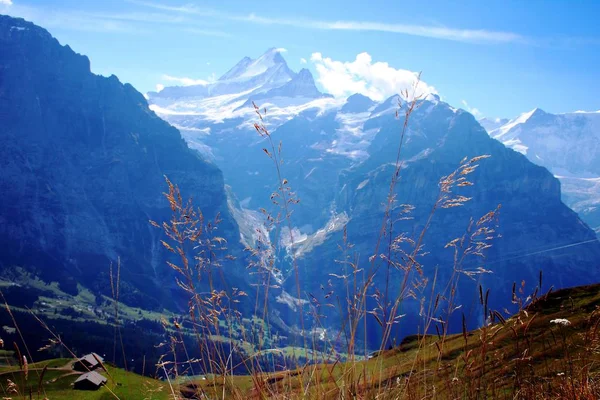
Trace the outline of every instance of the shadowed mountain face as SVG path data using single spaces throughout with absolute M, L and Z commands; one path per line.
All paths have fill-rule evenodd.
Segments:
M 391 213 L 392 225 L 387 219 L 379 251 L 375 252 L 378 234 L 384 220 L 384 209 L 398 148 L 402 121 L 395 119 L 392 110 L 370 118 L 364 125 L 365 129 L 377 127 L 378 132 L 368 149 L 369 158 L 341 173 L 335 202 L 336 212 L 348 214 L 347 235 L 354 246 L 350 253 L 358 255 L 359 267 L 367 277 L 370 271 L 377 271 L 368 292 L 367 310 L 375 309 L 389 288 L 388 300 L 395 299 L 403 285 L 404 271 L 386 263 L 386 256 L 406 265 L 407 257 L 401 250 L 410 252 L 411 247 L 408 241 L 395 242 L 402 232 L 409 239 L 417 241 L 432 212 L 432 208 L 440 191 L 439 180 L 456 169 L 463 158 L 489 155 L 468 178 L 475 186 L 455 187 L 451 193 L 472 198 L 462 206 L 435 210 L 428 229 L 423 237 L 424 247 L 418 259 L 422 275 L 414 269 L 401 293 L 405 298 L 399 314 L 407 314 L 396 327 L 395 332 L 399 336 L 422 329 L 422 299 L 427 311 L 431 297 L 431 284 L 436 283 L 435 293 L 442 292 L 441 305 L 451 296 L 444 291 L 450 281 L 458 277 L 453 303 L 461 306 L 460 312 L 455 313 L 451 329 L 459 331 L 462 311 L 471 327 L 481 324 L 483 320 L 479 304 L 478 283 L 490 291 L 490 308 L 510 308 L 512 284 L 524 282 L 528 291 L 538 285 L 539 271 L 543 271 L 543 291 L 551 286 L 562 287 L 594 282 L 600 258 L 600 246 L 593 233 L 570 208 L 561 202 L 559 181 L 544 168 L 532 164 L 527 158 L 492 139 L 470 114 L 450 107 L 441 101 L 424 101 L 411 117 L 402 152 L 403 165 L 395 192 L 396 200 Z M 332 260 L 344 259 L 338 246 L 342 241 L 341 226 L 325 240 L 318 243 L 315 235 L 296 246 L 302 272 L 302 291 L 314 294 L 322 302 L 327 302 L 317 283 L 331 282 L 329 290 L 342 294 L 349 281 L 338 276 L 349 275 L 349 268 Z M 461 272 L 455 274 L 453 248 L 444 248 L 455 238 L 467 238 L 463 250 L 487 239 L 481 236 L 469 245 L 468 236 L 479 228 L 472 224 L 499 205 L 500 209 L 489 236 L 492 247 L 484 251 L 486 258 L 459 254 Z M 373 323 L 368 325 L 370 345 L 377 347 L 381 334 L 379 324 Z M 427 278 L 429 284 L 423 292 L 412 283 Z M 402 214 L 405 203 L 415 207 L 411 214 Z M 284 289 L 293 294 L 295 283 L 286 281 Z M 443 320 L 447 303 L 435 313 Z M 394 243 L 395 250 L 389 251 L 388 243 Z
M 110 296 L 109 264 L 122 259 L 121 299 L 128 304 L 148 308 L 159 308 L 174 304 L 171 292 L 175 284 L 165 262 L 166 256 L 159 240 L 163 238 L 161 231 L 149 225 L 148 220 L 168 221 L 171 211 L 162 193 L 166 190 L 165 175 L 180 186 L 183 195 L 192 197 L 195 204 L 202 209 L 207 219 L 221 213 L 220 235 L 227 237 L 235 254 L 239 236 L 237 226 L 228 212 L 222 174 L 216 166 L 204 160 L 194 151 L 189 149 L 177 130 L 158 117 L 149 109 L 145 98 L 130 85 L 120 83 L 115 76 L 107 78 L 91 74 L 88 58 L 60 45 L 47 31 L 23 20 L 0 16 L 0 186 L 2 193 L 0 200 L 0 267 L 23 266 L 48 281 L 58 281 L 63 289 L 74 292 L 78 283 Z M 226 265 L 232 278 L 238 273 L 235 265 Z

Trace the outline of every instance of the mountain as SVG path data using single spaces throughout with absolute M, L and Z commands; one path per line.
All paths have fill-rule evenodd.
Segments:
M 600 258 L 600 244 L 594 233 L 561 199 L 561 183 L 545 167 L 532 163 L 525 155 L 552 158 L 568 193 L 581 195 L 575 201 L 593 210 L 592 193 L 598 190 L 595 116 L 554 116 L 537 109 L 492 130 L 492 138 L 473 116 L 430 95 L 418 102 L 403 133 L 406 100 L 395 95 L 379 103 L 359 93 L 342 100 L 320 92 L 309 70 L 290 71 L 279 49 L 272 49 L 256 59 L 245 58 L 215 82 L 187 87 L 171 87 L 144 97 L 130 85 L 91 73 L 89 59 L 58 43 L 47 31 L 23 20 L 0 16 L 0 188 L 0 287 L 29 332 L 40 322 L 24 311 L 31 309 L 50 319 L 63 339 L 91 352 L 89 345 L 117 353 L 111 315 L 113 276 L 109 276 L 110 265 L 121 265 L 120 296 L 127 353 L 144 369 L 146 349 L 151 348 L 150 363 L 158 362 L 160 351 L 151 345 L 164 340 L 163 314 L 188 341 L 205 321 L 175 317 L 190 304 L 167 261 L 174 259 L 160 241 L 166 237 L 148 222 L 170 220 L 173 206 L 163 196 L 166 175 L 200 208 L 205 222 L 219 218 L 217 243 L 227 242 L 228 255 L 218 273 L 194 288 L 204 298 L 196 304 L 210 304 L 207 321 L 215 327 L 201 332 L 209 355 L 219 347 L 236 369 L 261 352 L 282 354 L 265 362 L 280 366 L 288 358 L 308 326 L 314 353 L 303 350 L 301 360 L 344 348 L 348 328 L 343 319 L 366 312 L 366 321 L 352 340 L 361 350 L 379 347 L 384 327 L 391 326 L 386 346 L 410 334 L 487 326 L 489 314 L 480 312 L 483 299 L 495 310 L 516 310 L 519 295 L 593 282 Z M 272 266 L 269 246 L 262 246 L 250 265 L 242 246 L 256 244 L 260 235 L 275 248 Z M 287 200 L 283 218 L 277 204 L 280 186 L 300 199 L 300 204 Z M 269 136 L 257 134 L 253 125 L 257 120 L 253 103 L 260 104 Z M 272 229 L 263 228 L 265 209 L 287 222 Z M 235 287 L 249 296 L 234 309 L 235 300 L 220 290 Z M 392 298 L 401 298 L 398 320 L 386 320 Z M 468 178 L 474 185 L 460 180 L 449 190 L 446 182 L 459 165 L 458 179 Z M 31 335 L 40 348 L 47 332 L 39 329 Z M 454 202 L 436 204 L 441 195 L 459 196 Z M 3 314 L 0 326 L 11 326 L 13 315 Z M 215 259 L 211 256 L 198 263 L 199 272 Z M 576 155 L 571 139 L 586 149 Z M 282 162 L 273 163 L 272 153 L 282 154 Z M 389 185 L 392 176 L 400 177 L 397 186 Z M 389 197 L 391 206 L 389 215 L 384 205 Z M 225 312 L 231 324 L 219 319 Z M 573 153 L 573 161 L 559 151 Z M 256 264 L 271 267 L 255 271 Z
M 178 86 L 166 87 L 159 92 L 151 92 L 147 93 L 151 109 L 179 128 L 187 139 L 198 136 L 197 127 L 237 120 L 246 124 L 246 128 L 252 128 L 250 121 L 255 115 L 253 100 L 259 107 L 267 107 L 269 111 L 269 124 L 273 127 L 283 124 L 292 117 L 308 109 L 327 109 L 339 103 L 339 101 L 319 91 L 309 70 L 303 69 L 297 73 L 289 69 L 280 49 L 272 48 L 256 59 L 245 57 L 215 82 L 183 87 Z M 208 150 L 200 146 L 199 150 L 203 151 Z
M 509 122 L 509 118 L 497 118 L 493 119 L 485 117 L 478 120 L 479 124 L 487 131 L 489 132 L 500 127 L 505 124 Z
M 323 94 L 318 90 L 315 84 L 314 79 L 310 71 L 306 69 L 303 69 L 289 81 L 283 85 L 267 91 L 256 94 L 252 94 L 247 102 L 242 107 L 252 105 L 252 102 L 259 103 L 268 102 L 272 104 L 277 102 L 281 98 L 285 99 L 284 102 L 289 102 L 290 99 L 300 99 L 305 102 L 314 99 L 333 97 L 331 95 Z
M 290 217 L 294 243 L 290 243 L 289 227 L 273 230 L 269 236 L 277 251 L 269 296 L 271 324 L 291 338 L 298 330 L 298 306 L 307 300 L 293 298 L 299 289 L 301 297 L 326 299 L 325 287 L 334 291 L 341 302 L 347 287 L 340 246 L 346 231 L 361 270 L 373 262 L 387 272 L 374 276 L 365 299 L 369 310 L 376 306 L 379 291 L 389 283 L 396 290 L 404 279 L 403 271 L 388 267 L 384 257 L 402 258 L 401 250 L 426 224 L 425 247 L 419 257 L 421 278 L 445 288 L 460 274 L 453 300 L 464 306 L 468 326 L 478 326 L 486 322 L 474 310 L 478 283 L 492 289 L 490 300 L 496 308 L 511 308 L 511 282 L 535 286 L 543 269 L 544 285 L 560 287 L 590 282 L 600 256 L 600 246 L 593 232 L 561 200 L 560 184 L 551 173 L 490 137 L 472 115 L 446 104 L 433 94 L 420 101 L 410 120 L 402 152 L 401 183 L 396 187 L 392 231 L 407 233 L 398 238 L 386 229 L 385 241 L 404 245 L 374 255 L 385 202 L 398 150 L 402 120 L 395 117 L 400 99 L 395 95 L 379 103 L 359 94 L 342 100 L 319 92 L 309 71 L 291 72 L 278 49 L 271 49 L 257 59 L 244 58 L 216 82 L 186 87 L 166 88 L 145 98 L 128 84 L 91 74 L 88 59 L 61 45 L 44 30 L 22 20 L 2 17 L 0 28 L 0 98 L 3 122 L 0 185 L 9 189 L 1 200 L 0 229 L 3 271 L 19 265 L 47 282 L 54 280 L 73 294 L 83 287 L 97 294 L 109 294 L 108 264 L 121 258 L 124 303 L 156 309 L 176 305 L 179 292 L 165 264 L 167 253 L 160 245 L 161 235 L 148 225 L 147 220 L 168 220 L 171 210 L 162 195 L 165 174 L 201 207 L 206 218 L 221 214 L 220 231 L 234 256 L 241 256 L 240 238 L 249 245 L 255 241 L 262 208 L 273 210 L 272 195 L 279 187 L 272 160 L 264 154 L 270 142 L 256 133 L 253 101 L 266 108 L 265 123 L 275 146 L 281 143 L 284 163 L 278 168 L 300 200 Z M 472 229 L 471 223 L 502 204 L 491 235 L 493 246 L 486 250 L 486 261 L 468 256 L 457 271 L 453 266 L 454 254 L 444 246 Z M 470 158 L 489 154 L 471 176 L 476 185 L 456 189 L 470 201 L 463 206 L 430 212 L 440 189 L 439 180 L 453 171 L 464 157 Z M 405 320 L 393 329 L 394 337 L 416 332 L 420 324 L 421 288 L 411 273 L 407 280 L 415 285 L 401 305 Z M 251 292 L 244 261 L 239 259 L 223 267 L 225 281 Z M 326 341 L 336 335 L 337 307 L 325 310 L 320 337 Z M 377 347 L 381 332 L 376 320 L 371 319 L 357 340 L 365 340 L 368 347 Z M 405 204 L 414 206 L 410 219 L 404 218 Z M 300 282 L 295 283 L 293 258 L 297 260 Z M 538 112 L 527 118 L 546 119 Z M 154 111 L 183 132 L 160 119 Z M 209 162 L 191 147 L 211 158 Z
M 489 132 L 491 136 L 502 142 L 507 146 L 525 155 L 534 163 L 548 168 L 562 183 L 562 193 L 565 203 L 578 212 L 587 223 L 598 232 L 600 232 L 600 112 L 580 112 L 561 114 L 551 114 L 537 108 L 515 118 Z
M 2 193 L 0 200 L 0 270 L 5 278 L 15 268 L 20 268 L 48 283 L 56 281 L 64 292 L 74 295 L 84 287 L 101 299 L 101 295 L 111 296 L 109 265 L 121 262 L 121 301 L 130 306 L 160 310 L 187 304 L 166 263 L 168 253 L 160 243 L 162 232 L 150 226 L 148 220 L 168 221 L 172 213 L 169 204 L 162 194 L 167 189 L 164 176 L 178 184 L 184 196 L 190 196 L 208 219 L 221 214 L 220 234 L 227 239 L 234 255 L 240 252 L 238 228 L 228 208 L 222 172 L 189 148 L 178 131 L 151 111 L 145 98 L 130 85 L 121 83 L 116 76 L 102 77 L 91 73 L 89 59 L 60 44 L 45 30 L 21 19 L 0 16 L 0 174 Z M 244 270 L 235 263 L 227 263 L 228 279 L 235 281 Z
M 272 48 L 255 60 L 246 57 L 242 60 L 215 82 L 181 87 L 166 87 L 159 92 L 151 92 L 147 94 L 154 103 L 166 99 L 199 98 L 241 94 L 246 92 L 251 93 L 263 92 L 272 88 L 278 87 L 292 80 L 296 75 L 287 65 L 280 53 L 280 49 Z
M 433 98 L 421 102 L 411 117 L 402 152 L 403 165 L 395 194 L 393 237 L 385 236 L 384 242 L 396 243 L 395 238 L 401 231 L 406 234 L 392 255 L 401 260 L 410 240 L 417 240 L 421 230 L 428 219 L 430 225 L 423 239 L 425 247 L 420 258 L 422 276 L 430 282 L 436 281 L 439 289 L 446 287 L 455 276 L 453 250 L 445 248 L 448 243 L 468 233 L 469 225 L 500 205 L 498 221 L 490 238 L 492 246 L 486 250 L 485 259 L 467 256 L 463 261 L 461 276 L 454 295 L 455 304 L 460 304 L 470 327 L 483 323 L 472 309 L 478 303 L 477 284 L 490 289 L 490 304 L 497 308 L 511 308 L 511 287 L 513 282 L 535 287 L 542 269 L 545 287 L 562 287 L 593 282 L 600 258 L 600 245 L 593 232 L 561 200 L 559 181 L 544 168 L 534 165 L 525 156 L 506 147 L 489 136 L 472 115 Z M 300 237 L 296 246 L 287 248 L 289 253 L 295 252 L 302 273 L 301 292 L 314 294 L 320 301 L 324 301 L 317 283 L 329 282 L 334 293 L 344 292 L 347 282 L 337 277 L 348 275 L 348 268 L 336 261 L 344 258 L 339 246 L 343 241 L 344 226 L 359 268 L 367 273 L 374 264 L 381 270 L 374 278 L 368 295 L 380 299 L 387 282 L 396 290 L 405 277 L 403 270 L 386 267 L 385 257 L 391 257 L 387 250 L 379 250 L 373 265 L 371 257 L 377 244 L 377 236 L 384 216 L 382 203 L 386 199 L 397 153 L 402 120 L 397 121 L 394 108 L 372 114 L 363 122 L 362 129 L 377 131 L 366 150 L 369 157 L 339 172 L 339 179 L 335 189 L 321 188 L 333 194 L 332 215 L 344 216 L 343 220 L 331 219 L 329 224 L 312 234 Z M 457 187 L 452 192 L 472 199 L 461 207 L 437 209 L 430 220 L 430 213 L 440 190 L 439 180 L 456 169 L 463 158 L 470 158 L 488 154 L 469 179 L 475 186 Z M 403 320 L 394 331 L 400 337 L 414 331 L 422 322 L 420 316 L 421 299 L 416 286 L 412 289 L 415 300 L 407 296 L 402 305 Z M 381 335 L 378 324 L 367 326 L 370 345 L 376 345 Z M 296 293 L 294 276 L 283 274 L 282 286 L 289 293 Z M 403 213 L 405 203 L 414 206 L 408 220 Z M 370 298 L 367 302 L 367 310 L 377 309 L 378 303 Z M 456 314 L 452 326 L 460 328 L 460 314 Z M 410 288 L 416 276 L 410 275 Z M 395 104 L 393 98 L 383 104 Z M 479 267 L 490 272 L 477 272 Z M 321 309 L 330 318 L 336 318 Z
M 294 299 L 298 293 L 292 259 L 295 254 L 300 274 L 300 293 L 310 301 L 309 294 L 324 303 L 324 286 L 336 293 L 346 293 L 347 282 L 333 276 L 346 276 L 339 261 L 344 256 L 339 247 L 345 230 L 361 270 L 368 270 L 384 215 L 382 205 L 386 198 L 397 152 L 402 121 L 394 118 L 399 105 L 397 95 L 378 103 L 358 93 L 344 100 L 330 97 L 298 99 L 290 92 L 271 88 L 260 93 L 237 96 L 233 102 L 224 95 L 203 99 L 203 103 L 186 102 L 156 103 L 152 107 L 164 118 L 181 128 L 186 140 L 209 155 L 224 172 L 225 180 L 239 200 L 238 224 L 245 226 L 255 220 L 256 209 L 273 209 L 268 194 L 275 192 L 278 186 L 272 162 L 262 151 L 269 143 L 256 134 L 252 125 L 257 119 L 250 101 L 274 90 L 286 96 L 268 98 L 258 106 L 266 105 L 265 122 L 275 143 L 282 143 L 283 164 L 281 172 L 301 202 L 292 209 L 293 246 L 290 242 L 288 227 L 270 239 L 280 245 L 279 273 L 273 277 L 281 288 L 269 291 L 277 298 L 277 317 L 292 328 L 298 323 L 297 305 L 305 299 Z M 464 157 L 490 155 L 473 174 L 474 187 L 460 188 L 460 194 L 473 199 L 462 207 L 437 210 L 425 237 L 426 249 L 422 259 L 423 277 L 445 288 L 454 275 L 452 251 L 444 248 L 448 242 L 465 234 L 471 218 L 477 219 L 501 205 L 492 248 L 487 249 L 486 261 L 469 257 L 455 296 L 456 304 L 462 304 L 468 325 L 474 327 L 484 323 L 473 311 L 478 282 L 491 289 L 490 298 L 495 307 L 512 308 L 511 283 L 525 281 L 528 288 L 537 284 L 542 269 L 546 286 L 560 287 L 591 282 L 600 257 L 600 246 L 593 232 L 562 202 L 560 182 L 546 170 L 493 139 L 472 115 L 442 102 L 438 96 L 430 95 L 420 102 L 410 121 L 402 153 L 403 166 L 400 183 L 395 194 L 398 206 L 392 211 L 398 216 L 402 203 L 415 206 L 411 219 L 399 221 L 393 232 L 405 232 L 411 239 L 424 226 L 439 190 L 438 180 L 453 171 Z M 403 305 L 404 321 L 394 334 L 400 336 L 415 332 L 420 323 L 418 301 L 406 299 Z M 340 321 L 334 307 L 318 309 L 328 317 L 323 321 L 330 340 L 340 333 L 330 321 Z M 368 310 L 376 307 L 374 290 L 386 287 L 386 274 L 378 274 L 369 291 Z M 367 346 L 379 346 L 379 326 L 373 321 L 367 328 Z M 396 288 L 403 279 L 403 272 L 390 270 L 391 285 Z M 247 59 L 235 71 L 246 69 Z M 460 319 L 453 321 L 454 330 L 460 326 Z
M 347 98 L 346 102 L 340 110 L 343 113 L 360 113 L 369 111 L 373 107 L 377 104 L 377 103 L 368 97 L 361 94 L 354 94 Z
M 258 58 L 254 60 L 247 57 L 243 59 L 219 79 L 220 82 L 245 82 L 250 80 L 261 83 L 263 85 L 267 84 L 274 85 L 280 83 L 284 83 L 292 79 L 295 74 L 289 69 L 285 60 L 281 54 L 281 50 L 276 48 L 271 48 Z

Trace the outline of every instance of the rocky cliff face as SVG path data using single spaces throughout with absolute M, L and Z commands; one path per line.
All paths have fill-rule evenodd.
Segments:
M 110 295 L 108 264 L 122 258 L 122 301 L 139 306 L 154 308 L 174 303 L 170 292 L 173 282 L 165 265 L 165 254 L 159 243 L 161 232 L 150 226 L 148 220 L 166 220 L 171 212 L 162 193 L 165 189 L 165 175 L 180 186 L 183 195 L 190 196 L 207 218 L 222 214 L 221 232 L 234 248 L 239 241 L 239 231 L 228 211 L 222 175 L 219 169 L 188 148 L 180 133 L 150 110 L 144 97 L 131 86 L 120 82 L 114 75 L 108 78 L 91 74 L 89 59 L 60 44 L 47 31 L 23 20 L 0 16 L 0 211 L 0 267 L 5 268 L 17 265 L 25 267 L 48 281 L 59 281 L 63 287 L 75 290 L 75 282 Z M 236 265 L 230 265 L 232 280 L 236 275 Z
M 475 186 L 454 188 L 454 193 L 473 198 L 462 207 L 436 210 L 424 239 L 423 256 L 419 258 L 425 276 L 430 282 L 425 293 L 410 285 L 415 275 L 409 279 L 409 288 L 416 298 L 407 295 L 400 312 L 407 315 L 397 327 L 396 334 L 415 333 L 423 320 L 419 316 L 422 297 L 429 301 L 433 282 L 437 282 L 434 293 L 443 292 L 453 275 L 453 251 L 444 246 L 453 239 L 462 237 L 468 230 L 470 218 L 478 219 L 501 204 L 498 222 L 490 248 L 486 252 L 486 258 L 467 257 L 461 268 L 475 272 L 479 266 L 491 272 L 469 276 L 462 274 L 457 288 L 455 304 L 463 307 L 455 316 L 460 317 L 463 311 L 471 325 L 475 326 L 483 321 L 479 307 L 478 283 L 490 289 L 490 306 L 497 309 L 510 308 L 512 284 L 524 281 L 528 290 L 533 290 L 538 283 L 539 271 L 543 270 L 543 291 L 552 286 L 559 287 L 594 282 L 600 258 L 600 246 L 593 233 L 570 208 L 561 202 L 559 181 L 544 168 L 534 165 L 523 156 L 491 138 L 470 114 L 435 99 L 423 102 L 411 118 L 402 154 L 403 164 L 400 181 L 396 189 L 396 203 L 392 214 L 394 219 L 392 239 L 402 232 L 415 241 L 427 220 L 439 191 L 439 179 L 453 171 L 464 157 L 490 155 L 470 177 Z M 342 172 L 337 186 L 336 213 L 348 215 L 347 233 L 350 242 L 355 243 L 350 253 L 358 255 L 359 267 L 368 272 L 371 265 L 369 258 L 375 254 L 379 270 L 368 293 L 385 292 L 388 271 L 387 266 L 381 255 L 390 257 L 387 244 L 390 240 L 388 224 L 379 253 L 374 254 L 377 236 L 382 223 L 383 211 L 397 152 L 402 121 L 394 119 L 393 110 L 371 115 L 363 129 L 377 128 L 378 132 L 368 149 L 369 159 Z M 319 284 L 330 282 L 335 293 L 346 293 L 345 281 L 333 275 L 346 275 L 342 265 L 333 261 L 343 258 L 338 246 L 342 241 L 342 229 L 331 227 L 326 240 L 321 240 L 308 251 L 299 252 L 300 260 L 302 292 L 320 294 Z M 389 271 L 391 289 L 395 295 L 405 273 L 392 267 Z M 380 335 L 379 327 L 373 318 L 368 326 L 371 345 L 377 346 Z M 400 219 L 404 203 L 415 207 L 408 219 Z M 295 283 L 291 279 L 283 287 L 292 294 Z M 374 309 L 377 302 L 370 296 L 368 310 Z M 455 331 L 460 329 L 459 321 L 452 326 Z M 314 237 L 304 242 L 316 242 Z

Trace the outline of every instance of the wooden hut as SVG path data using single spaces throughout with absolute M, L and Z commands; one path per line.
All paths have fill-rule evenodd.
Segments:
M 107 378 L 94 371 L 93 371 L 82 374 L 77 379 L 74 383 L 74 390 L 97 390 L 107 382 Z
M 82 357 L 75 362 L 73 366 L 74 370 L 82 372 L 87 372 L 92 371 L 100 366 L 103 361 L 102 357 L 95 353 L 91 353 Z

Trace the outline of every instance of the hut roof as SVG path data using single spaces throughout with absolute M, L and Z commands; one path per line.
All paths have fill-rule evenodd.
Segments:
M 102 357 L 95 353 L 90 353 L 80 358 L 79 361 L 85 362 L 89 364 L 90 365 L 95 365 L 99 364 L 98 360 L 103 361 Z
M 76 379 L 75 383 L 86 381 L 86 380 L 92 383 L 97 386 L 101 386 L 107 382 L 107 378 L 94 371 L 90 372 L 88 372 L 83 374 Z

